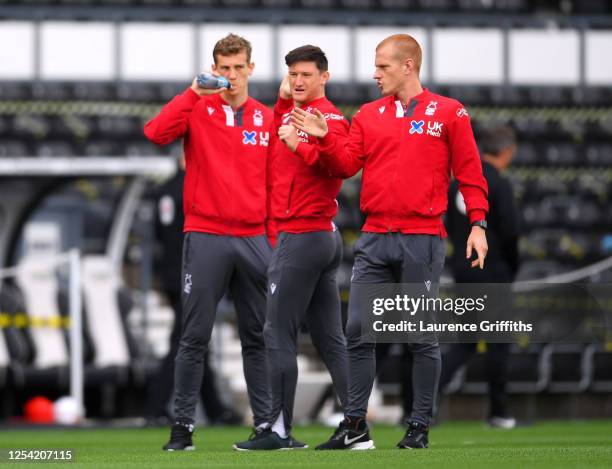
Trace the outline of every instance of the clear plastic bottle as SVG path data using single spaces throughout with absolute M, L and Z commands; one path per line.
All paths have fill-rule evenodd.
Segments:
M 231 86 L 229 82 L 225 77 L 212 75 L 212 74 L 207 72 L 203 72 L 197 76 L 197 83 L 199 87 L 205 89 L 209 89 L 230 88 Z

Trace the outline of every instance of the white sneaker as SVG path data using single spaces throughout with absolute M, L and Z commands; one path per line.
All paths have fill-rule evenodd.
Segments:
M 515 428 L 516 424 L 516 419 L 512 417 L 493 416 L 486 420 L 490 427 L 504 429 L 511 429 Z

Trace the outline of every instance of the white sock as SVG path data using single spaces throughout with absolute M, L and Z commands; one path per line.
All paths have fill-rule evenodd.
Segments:
M 276 433 L 282 438 L 287 438 L 287 434 L 286 429 L 284 424 L 284 420 L 282 410 L 274 423 L 272 427 L 272 431 Z

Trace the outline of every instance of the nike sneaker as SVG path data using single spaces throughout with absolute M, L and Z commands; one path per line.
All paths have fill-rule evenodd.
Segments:
M 332 436 L 328 441 L 317 446 L 315 450 L 364 450 L 375 449 L 374 443 L 369 436 L 369 430 L 364 418 L 354 418 L 346 417 L 339 425 Z

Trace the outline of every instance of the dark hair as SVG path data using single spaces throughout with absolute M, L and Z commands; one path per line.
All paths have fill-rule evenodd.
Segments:
M 328 63 L 326 55 L 319 47 L 311 45 L 304 45 L 289 52 L 285 57 L 285 62 L 288 67 L 299 62 L 314 62 L 319 71 L 324 72 L 328 70 Z
M 215 44 L 213 51 L 213 58 L 216 65 L 218 55 L 225 56 L 235 55 L 241 52 L 246 52 L 247 63 L 251 63 L 251 56 L 252 48 L 250 42 L 244 38 L 235 34 L 230 33 Z
M 517 144 L 515 130 L 508 126 L 500 126 L 486 130 L 483 135 L 480 142 L 481 149 L 483 154 L 488 154 L 493 156 L 497 156 L 504 150 Z

